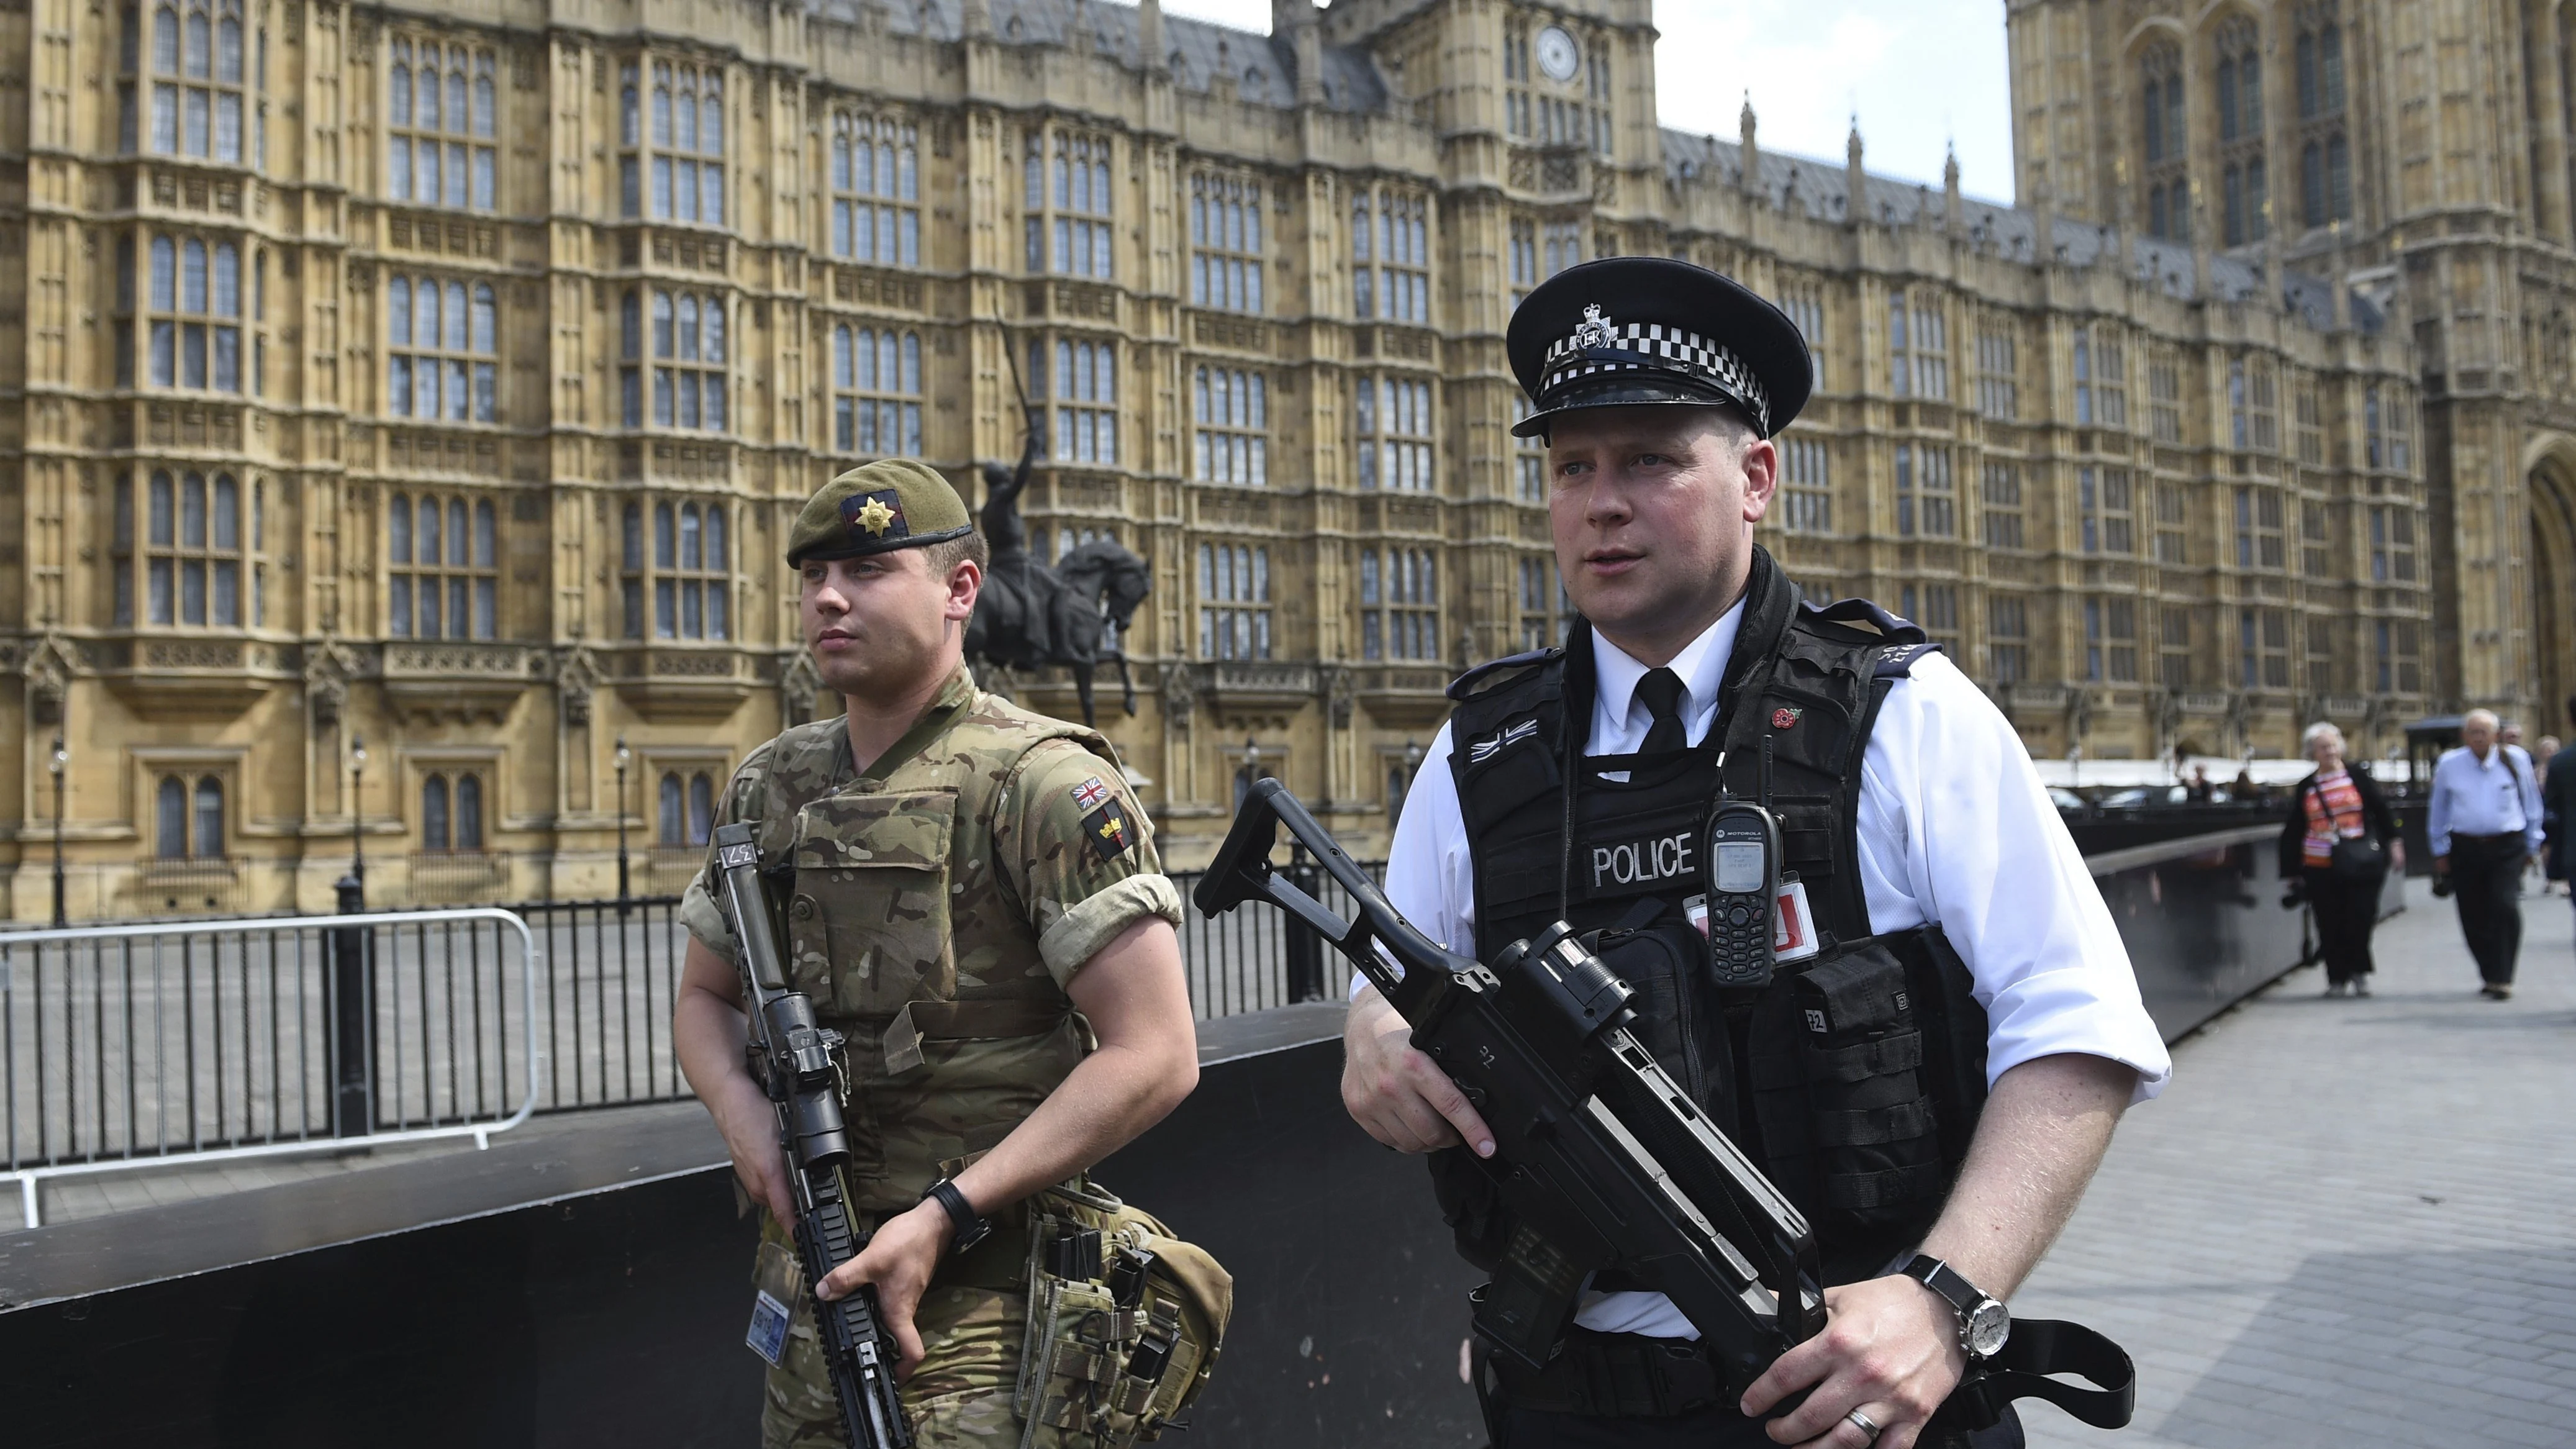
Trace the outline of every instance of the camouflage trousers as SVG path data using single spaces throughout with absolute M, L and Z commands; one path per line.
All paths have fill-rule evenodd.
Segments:
M 925 1359 L 900 1391 L 919 1449 L 1018 1449 L 1024 1431 L 1013 1405 L 1027 1314 L 1025 1295 L 982 1288 L 933 1286 L 922 1299 L 914 1320 L 925 1346 Z M 767 1372 L 762 1419 L 762 1449 L 846 1449 L 837 1400 L 824 1366 L 809 1295 L 803 1295 L 791 1324 L 782 1365 Z M 1051 1431 L 1040 1435 L 1042 1443 L 1056 1441 Z

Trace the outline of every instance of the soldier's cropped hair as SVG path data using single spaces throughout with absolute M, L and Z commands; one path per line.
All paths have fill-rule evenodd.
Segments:
M 944 578 L 953 571 L 958 562 L 972 560 L 980 570 L 989 571 L 989 549 L 980 531 L 961 538 L 921 547 L 925 562 L 934 576 Z

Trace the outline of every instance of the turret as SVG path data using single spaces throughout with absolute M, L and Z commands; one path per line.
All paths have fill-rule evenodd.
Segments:
M 1955 238 L 1962 234 L 1964 223 L 1964 209 L 1960 183 L 1961 170 L 1953 146 L 1948 153 L 1943 170 L 1944 188 L 1944 225 L 1947 233 Z
M 1164 34 L 1163 15 L 1160 0 L 1140 0 L 1139 41 L 1145 70 L 1150 74 L 1160 74 L 1166 71 L 1168 64 L 1168 51 Z
M 1847 179 L 1846 224 L 1855 227 L 1862 225 L 1867 216 L 1866 175 L 1863 166 L 1863 143 L 1854 114 L 1847 144 Z
M 1757 122 L 1747 89 L 1739 117 L 1740 133 L 1740 163 L 1739 186 L 1749 192 L 1759 188 L 1759 156 L 1756 139 Z
M 1273 38 L 1288 38 L 1293 49 L 1297 100 L 1302 107 L 1316 105 L 1322 102 L 1321 48 L 1317 8 L 1310 0 L 1273 0 Z

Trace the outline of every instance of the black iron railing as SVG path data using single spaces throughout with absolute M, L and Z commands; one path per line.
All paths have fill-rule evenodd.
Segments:
M 487 1120 L 513 1108 L 533 1050 L 537 1112 L 672 1100 L 690 1095 L 671 1043 L 671 1022 L 687 939 L 674 894 L 615 900 L 532 902 L 501 907 L 525 921 L 535 948 L 533 980 L 514 937 L 491 922 L 381 917 L 363 928 L 204 920 L 155 923 L 151 935 L 0 944 L 0 1170 L 200 1151 Z M 1273 911 L 1238 911 L 1212 920 L 1187 903 L 1180 941 L 1195 1016 L 1205 1020 L 1342 995 L 1347 979 L 1317 937 Z M 1320 871 L 1289 866 L 1326 905 L 1348 912 L 1349 901 Z M 1186 903 L 1198 874 L 1174 875 Z

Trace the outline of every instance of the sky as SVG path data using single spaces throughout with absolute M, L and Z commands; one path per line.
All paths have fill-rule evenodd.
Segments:
M 1955 141 L 1965 192 L 2003 202 L 2013 195 L 2004 0 L 1658 0 L 1657 95 L 1663 125 L 1732 141 L 1738 134 L 1738 113 L 1749 91 L 1763 148 L 1840 161 L 1856 113 L 1870 173 L 1939 185 L 1947 146 Z M 1166 10 L 1266 33 L 1270 24 L 1270 0 L 1166 0 Z

